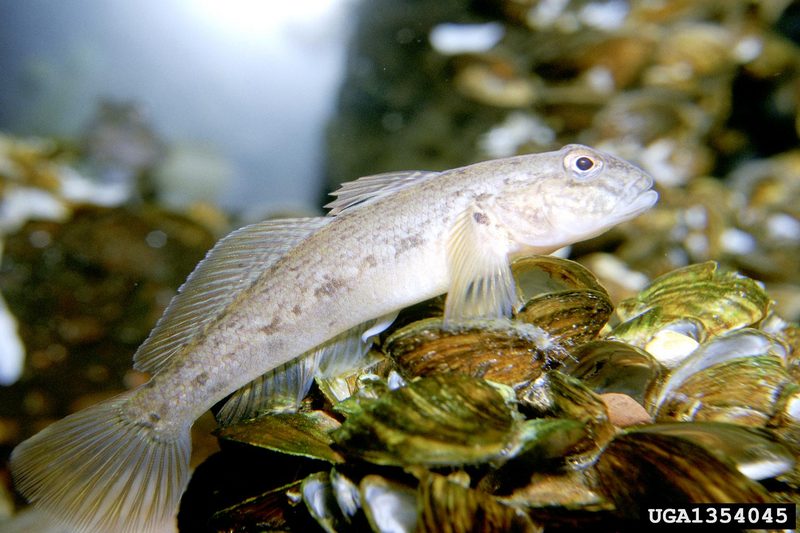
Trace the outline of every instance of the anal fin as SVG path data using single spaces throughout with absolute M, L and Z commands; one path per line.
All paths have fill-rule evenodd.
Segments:
M 387 328 L 397 316 L 395 312 L 390 314 L 365 322 L 338 335 L 312 350 L 289 362 L 270 371 L 249 383 L 232 394 L 216 415 L 218 423 L 222 426 L 230 425 L 239 421 L 254 418 L 264 413 L 292 411 L 296 410 L 308 392 L 316 375 L 328 377 L 344 373 L 356 367 L 361 363 L 373 342 L 374 337 Z

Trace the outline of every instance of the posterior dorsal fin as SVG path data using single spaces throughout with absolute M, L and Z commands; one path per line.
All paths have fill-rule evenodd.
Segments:
M 500 318 L 509 316 L 515 301 L 515 288 L 512 273 L 508 262 L 509 242 L 507 236 L 501 234 L 494 222 L 494 218 L 490 210 L 474 205 L 458 216 L 447 244 L 448 265 L 450 277 L 450 284 L 445 303 L 445 323 L 462 320 L 484 318 Z
M 249 287 L 258 276 L 304 239 L 330 222 L 330 218 L 318 217 L 312 218 L 271 220 L 247 226 L 233 232 L 219 241 L 199 264 L 181 287 L 148 337 L 134 355 L 134 366 L 137 370 L 154 373 L 158 371 L 176 351 L 206 329 L 242 291 Z
M 399 190 L 412 184 L 420 182 L 440 174 L 439 172 L 429 171 L 402 171 L 385 173 L 362 177 L 356 180 L 343 183 L 338 190 L 330 193 L 337 198 L 323 207 L 331 209 L 327 215 L 332 216 L 338 215 L 347 210 L 358 207 L 392 192 Z

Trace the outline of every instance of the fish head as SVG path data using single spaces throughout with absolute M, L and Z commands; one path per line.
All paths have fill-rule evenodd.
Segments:
M 522 249 L 536 253 L 549 253 L 561 247 L 599 235 L 617 224 L 635 217 L 652 207 L 658 201 L 658 193 L 652 189 L 654 182 L 651 176 L 628 162 L 585 146 L 572 144 L 550 153 L 544 161 L 530 158 L 531 168 L 517 172 L 517 178 L 495 199 L 499 217 L 513 239 Z

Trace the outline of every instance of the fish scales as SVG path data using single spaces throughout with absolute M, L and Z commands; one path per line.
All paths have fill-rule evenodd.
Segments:
M 301 243 L 270 269 L 234 303 L 213 331 L 182 351 L 191 353 L 191 365 L 175 356 L 180 368 L 156 376 L 150 391 L 135 399 L 137 413 L 130 414 L 145 419 L 153 412 L 159 413 L 159 424 L 166 427 L 170 419 L 193 420 L 226 395 L 267 371 L 312 348 L 338 333 L 378 316 L 445 292 L 447 287 L 446 234 L 457 214 L 476 198 L 496 186 L 504 175 L 495 168 L 494 180 L 482 178 L 483 173 L 458 169 L 414 188 L 405 189 L 345 216 L 341 216 Z M 417 196 L 446 197 L 439 205 L 429 205 L 414 201 Z M 290 315 L 286 310 L 294 307 L 301 311 Z M 319 325 L 316 329 L 309 328 L 308 324 Z M 186 412 L 175 406 L 185 406 Z
M 400 210 L 392 199 L 387 199 L 333 221 L 303 242 L 267 271 L 240 297 L 208 332 L 174 356 L 171 367 L 155 376 L 150 386 L 132 399 L 139 418 L 148 418 L 151 412 L 159 413 L 159 424 L 165 427 L 172 421 L 194 420 L 227 395 L 264 373 L 311 349 L 337 334 L 377 316 L 445 292 L 447 280 L 442 237 L 453 216 L 447 214 L 457 202 L 448 202 L 441 207 L 427 210 L 416 205 Z M 442 189 L 442 184 L 436 184 L 420 195 Z M 372 220 L 375 209 L 382 214 L 378 221 Z M 426 228 L 427 236 L 412 228 Z
M 195 419 L 231 393 L 229 422 L 259 412 L 276 387 L 301 396 L 316 371 L 334 371 L 338 362 L 366 352 L 369 335 L 388 325 L 394 312 L 446 291 L 445 320 L 449 325 L 463 319 L 507 316 L 516 301 L 508 258 L 519 253 L 546 253 L 595 235 L 650 208 L 657 200 L 650 177 L 630 164 L 584 146 L 570 144 L 558 151 L 490 161 L 448 171 L 395 173 L 365 178 L 342 186 L 327 218 L 269 222 L 241 229 L 219 243 L 193 273 L 135 358 L 136 367 L 155 372 L 150 381 L 137 389 L 67 417 L 20 444 L 12 455 L 11 466 L 17 488 L 37 505 L 76 531 L 157 531 L 171 522 L 188 478 L 189 428 Z

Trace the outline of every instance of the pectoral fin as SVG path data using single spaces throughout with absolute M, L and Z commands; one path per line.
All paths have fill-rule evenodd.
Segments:
M 515 291 L 512 273 L 508 261 L 510 242 L 506 234 L 495 224 L 495 220 L 490 211 L 476 205 L 467 210 L 458 217 L 449 240 L 447 249 L 450 284 L 445 304 L 445 323 L 476 318 L 497 318 L 509 316 L 515 301 Z

